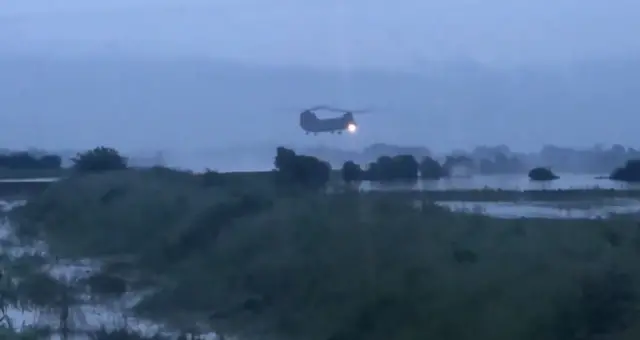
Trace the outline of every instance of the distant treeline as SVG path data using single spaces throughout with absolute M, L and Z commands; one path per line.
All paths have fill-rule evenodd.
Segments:
M 39 156 L 30 154 L 29 152 L 12 152 L 5 154 L 0 154 L 0 169 L 21 170 L 35 170 L 62 169 L 62 160 L 60 156 L 51 154 Z
M 454 157 L 450 156 L 442 163 L 430 157 L 426 156 L 419 161 L 412 155 L 398 155 L 394 156 L 383 156 L 363 167 L 352 161 L 348 161 L 343 164 L 341 171 L 342 179 L 347 183 L 365 181 L 381 182 L 404 181 L 415 181 L 419 179 L 437 180 L 451 176 L 453 168 L 457 166 L 473 166 L 473 160 L 464 156 Z M 275 166 L 281 182 L 287 184 L 293 184 L 309 187 L 322 187 L 330 180 L 331 167 L 328 162 L 312 156 L 297 154 L 292 150 L 280 146 L 276 152 Z M 632 182 L 640 182 L 640 160 L 629 160 L 617 168 L 610 169 L 610 179 Z M 546 168 L 535 168 L 529 171 L 529 179 L 545 181 L 559 178 Z M 504 158 L 502 162 L 509 162 L 509 158 Z
M 304 154 L 310 155 L 330 162 L 335 168 L 350 160 L 360 164 L 367 164 L 376 160 L 383 156 L 411 155 L 419 160 L 427 156 L 445 163 L 447 157 L 464 157 L 470 159 L 473 164 L 471 168 L 473 174 L 495 175 L 508 174 L 525 174 L 532 168 L 538 166 L 548 167 L 559 173 L 565 172 L 578 173 L 605 174 L 629 160 L 640 159 L 640 150 L 616 144 L 609 147 L 597 146 L 589 148 L 575 148 L 547 145 L 536 152 L 520 152 L 512 150 L 507 145 L 485 146 L 479 146 L 469 150 L 456 150 L 445 155 L 438 155 L 427 147 L 404 146 L 385 144 L 374 144 L 360 151 L 349 151 L 325 147 L 300 150 Z

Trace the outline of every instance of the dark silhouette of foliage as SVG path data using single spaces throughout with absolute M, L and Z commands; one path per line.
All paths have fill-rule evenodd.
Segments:
M 276 169 L 280 171 L 284 171 L 286 169 L 291 168 L 291 165 L 296 157 L 296 153 L 292 150 L 284 147 L 278 147 L 276 151 L 276 155 L 274 163 Z
M 529 171 L 528 176 L 531 180 L 536 181 L 549 181 L 554 180 L 560 178 L 552 172 L 549 168 L 542 167 L 538 167 Z
M 363 171 L 360 166 L 352 161 L 348 161 L 343 164 L 341 171 L 343 180 L 348 183 L 359 181 L 363 179 Z
M 626 162 L 625 166 L 615 169 L 610 176 L 611 179 L 620 181 L 631 182 L 640 182 L 640 159 L 636 159 L 634 160 L 630 160 Z
M 315 157 L 304 155 L 298 155 L 292 150 L 282 147 L 278 147 L 274 163 L 277 171 L 277 178 L 280 184 L 292 187 L 301 187 L 311 189 L 316 189 L 324 187 L 329 182 L 331 171 L 331 166 L 327 163 Z
M 98 147 L 91 150 L 80 153 L 74 158 L 72 160 L 74 164 L 73 169 L 79 172 L 97 172 L 117 170 L 122 170 L 127 168 L 127 158 L 120 155 L 118 151 L 112 148 L 104 147 Z
M 419 167 L 420 173 L 422 179 L 439 179 L 443 177 L 447 176 L 447 172 L 445 168 L 441 165 L 437 161 L 430 157 L 424 157 L 420 163 Z
M 399 155 L 392 157 L 384 156 L 379 158 L 376 162 L 370 164 L 365 174 L 365 178 L 371 181 L 387 182 L 390 181 L 407 181 L 416 180 L 418 177 L 419 164 L 412 155 Z
M 4 154 L 0 155 L 0 168 L 15 170 L 54 169 L 60 169 L 62 162 L 61 157 L 56 155 L 34 156 L 27 152 L 13 152 L 15 153 Z

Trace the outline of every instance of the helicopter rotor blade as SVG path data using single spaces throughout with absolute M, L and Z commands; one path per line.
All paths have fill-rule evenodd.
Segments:
M 355 110 L 338 108 L 330 106 L 322 105 L 318 105 L 308 110 L 312 111 L 317 110 L 322 110 L 331 112 L 348 113 L 358 114 L 362 113 L 366 113 L 370 111 L 369 109 L 363 109 Z
M 367 114 L 372 113 L 373 109 L 372 111 L 370 108 L 354 110 L 344 109 L 326 105 L 319 105 L 300 110 L 297 111 L 301 113 L 308 112 L 315 113 L 318 111 L 323 111 L 346 114 L 350 113 L 354 115 Z

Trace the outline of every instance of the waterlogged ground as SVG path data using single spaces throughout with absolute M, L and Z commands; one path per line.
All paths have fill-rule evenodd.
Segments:
M 143 294 L 139 292 L 132 292 L 124 295 L 122 299 L 111 301 L 108 305 L 92 302 L 89 296 L 80 297 L 83 302 L 71 310 L 72 323 L 76 331 L 95 331 L 103 327 L 110 329 L 120 329 L 125 326 L 129 329 L 137 331 L 144 335 L 154 335 L 160 331 L 165 333 L 170 334 L 165 328 L 148 320 L 139 319 L 128 315 L 126 321 L 122 316 L 142 298 Z M 6 201 L 0 200 L 0 242 L 2 242 L 0 253 L 8 255 L 14 261 L 27 254 L 42 254 L 46 256 L 47 250 L 46 244 L 42 243 L 30 246 L 12 246 L 15 242 L 11 226 L 8 220 L 2 216 L 12 209 L 25 203 L 25 201 Z M 68 281 L 85 277 L 100 270 L 100 263 L 88 259 L 83 261 L 72 261 L 58 260 L 56 264 L 47 267 L 51 276 L 62 281 Z M 19 329 L 24 327 L 32 325 L 57 327 L 59 320 L 57 314 L 41 310 L 24 310 L 16 308 L 8 308 L 7 313 L 13 326 Z M 74 335 L 71 340 L 89 340 L 89 336 L 81 335 Z M 203 339 L 210 340 L 216 339 L 215 334 L 210 334 Z M 53 336 L 49 340 L 60 340 L 59 336 Z
M 501 218 L 520 218 L 524 217 L 547 218 L 606 218 L 616 214 L 636 214 L 640 217 L 640 200 L 618 198 L 614 199 L 582 200 L 578 202 L 565 201 L 557 202 L 470 202 L 459 201 L 435 202 L 456 211 L 479 213 Z M 640 185 L 634 186 L 596 178 L 589 175 L 564 175 L 559 180 L 546 184 L 532 183 L 524 176 L 478 176 L 471 178 L 460 178 L 438 181 L 424 181 L 410 187 L 415 190 L 456 190 L 489 188 L 510 190 L 571 189 L 605 188 L 610 189 L 640 189 Z M 120 301 L 115 301 L 107 306 L 87 302 L 79 306 L 74 314 L 79 327 L 88 330 L 93 330 L 100 326 L 118 328 L 123 326 L 126 322 L 122 318 L 122 311 L 136 303 L 140 298 L 141 293 L 132 293 Z M 49 269 L 59 280 L 68 280 L 97 271 L 101 268 L 99 264 L 88 260 L 81 263 L 66 263 L 62 261 Z M 43 311 L 10 309 L 8 314 L 16 326 L 39 324 L 55 325 L 57 318 Z M 126 324 L 132 329 L 138 330 L 151 335 L 162 328 L 150 321 L 128 318 Z M 27 252 L 46 252 L 46 246 L 42 244 L 32 248 L 18 247 L 9 248 L 4 246 L 0 251 L 15 257 Z M 0 240 L 9 240 L 12 236 L 10 224 L 6 221 L 0 221 Z M 0 201 L 0 212 L 6 212 L 23 203 L 23 201 Z M 364 188 L 387 190 L 408 189 L 407 186 L 386 186 L 378 187 L 366 183 Z M 42 178 L 28 181 L 51 182 L 55 178 Z M 26 181 L 5 179 L 0 181 Z M 75 339 L 86 339 L 79 336 Z M 216 338 L 211 334 L 210 339 Z
M 455 178 L 432 181 L 427 180 L 418 182 L 414 185 L 406 185 L 398 184 L 390 185 L 363 184 L 362 189 L 367 190 L 450 190 L 492 189 L 515 190 L 548 190 L 571 189 L 618 189 L 623 190 L 640 189 L 640 184 L 629 184 L 596 177 L 601 177 L 603 176 L 576 174 L 559 174 L 560 178 L 554 181 L 543 183 L 530 181 L 526 175 L 511 175 L 489 176 L 478 175 L 467 178 Z
M 640 189 L 640 183 L 635 184 L 631 184 L 613 181 L 602 177 L 606 177 L 606 175 L 601 176 L 581 174 L 559 174 L 560 178 L 554 181 L 545 183 L 535 182 L 530 181 L 526 175 L 499 175 L 493 176 L 481 175 L 477 175 L 467 178 L 455 178 L 432 181 L 430 180 L 421 181 L 415 184 L 410 185 L 402 184 L 385 184 L 381 185 L 368 183 L 362 183 L 363 190 L 452 190 L 492 189 L 515 190 L 540 190 L 544 189 L 548 190 L 571 189 L 592 189 L 596 188 L 605 189 L 618 189 L 623 190 L 636 189 Z M 0 179 L 0 183 L 47 182 L 53 182 L 59 178 L 48 177 L 48 178 L 14 179 Z

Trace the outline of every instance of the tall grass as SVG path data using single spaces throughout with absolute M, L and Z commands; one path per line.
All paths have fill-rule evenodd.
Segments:
M 68 179 L 53 185 L 14 216 L 20 237 L 45 237 L 55 255 L 72 258 L 99 257 L 105 261 L 104 274 L 124 278 L 133 289 L 156 288 L 156 292 L 134 308 L 139 314 L 183 328 L 208 329 L 245 339 L 309 340 L 520 339 L 640 339 L 639 288 L 640 225 L 627 217 L 608 220 L 558 220 L 536 219 L 503 220 L 480 215 L 456 213 L 434 206 L 422 197 L 377 193 L 292 194 L 284 196 L 265 189 L 252 192 L 253 186 L 237 180 L 232 185 L 203 183 L 201 176 L 173 172 L 129 171 Z

